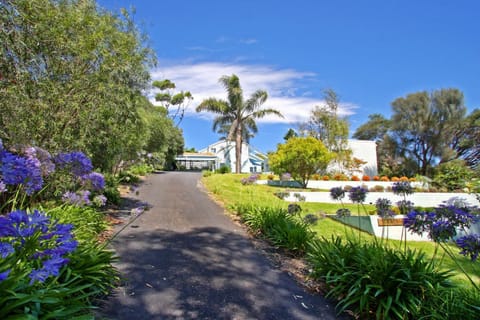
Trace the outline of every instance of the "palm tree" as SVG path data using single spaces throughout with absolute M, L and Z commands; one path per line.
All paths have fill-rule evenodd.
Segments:
M 266 91 L 258 90 L 253 93 L 248 100 L 244 101 L 243 93 L 238 76 L 234 75 L 228 76 L 222 76 L 219 80 L 227 92 L 227 100 L 212 98 L 204 99 L 196 109 L 197 112 L 206 111 L 218 114 L 215 118 L 213 124 L 213 130 L 217 131 L 218 129 L 229 128 L 227 138 L 228 142 L 235 139 L 236 153 L 235 151 L 236 161 L 236 173 L 241 173 L 241 163 L 242 143 L 245 138 L 259 131 L 258 130 L 255 120 L 270 114 L 274 114 L 283 117 L 279 111 L 271 108 L 262 109 L 261 106 L 267 99 L 268 95 Z

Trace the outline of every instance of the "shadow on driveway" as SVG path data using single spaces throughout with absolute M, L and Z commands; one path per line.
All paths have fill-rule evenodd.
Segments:
M 310 295 L 297 286 L 294 280 L 285 273 L 273 268 L 270 262 L 254 248 L 248 239 L 235 233 L 212 227 L 196 228 L 186 232 L 175 232 L 159 229 L 142 232 L 141 227 L 133 225 L 124 230 L 112 243 L 122 261 L 117 265 L 123 275 L 129 276 L 103 306 L 101 316 L 110 319 L 336 319 L 333 305 L 320 296 Z

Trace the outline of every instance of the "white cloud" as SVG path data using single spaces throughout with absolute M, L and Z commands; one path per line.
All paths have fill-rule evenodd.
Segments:
M 240 40 L 240 43 L 249 45 L 253 44 L 258 43 L 258 40 L 253 38 L 247 38 L 249 39 L 244 39 Z
M 194 97 L 194 101 L 189 105 L 186 114 L 204 118 L 213 118 L 214 115 L 207 113 L 195 113 L 195 107 L 205 99 L 211 97 L 226 99 L 225 89 L 219 84 L 218 80 L 221 76 L 235 74 L 239 77 L 244 93 L 246 98 L 257 89 L 267 90 L 269 97 L 263 107 L 277 109 L 284 115 L 284 119 L 274 116 L 268 116 L 257 121 L 267 123 L 295 123 L 307 120 L 313 107 L 324 103 L 321 98 L 304 95 L 309 91 L 299 93 L 299 87 L 305 88 L 304 82 L 315 77 L 315 73 L 301 72 L 290 69 L 278 69 L 270 66 L 220 63 L 214 62 L 199 62 L 184 64 L 172 64 L 164 66 L 152 71 L 152 80 L 169 79 L 175 83 L 178 90 L 189 90 Z M 339 115 L 349 115 L 354 113 L 355 105 L 351 103 L 341 103 L 339 110 Z M 313 88 L 319 92 L 321 88 Z

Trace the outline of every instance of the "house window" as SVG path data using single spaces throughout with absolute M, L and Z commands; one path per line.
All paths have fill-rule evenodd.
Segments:
M 213 153 L 216 153 L 216 148 L 211 148 L 211 152 Z
M 257 168 L 255 167 L 250 167 L 250 172 L 253 173 L 257 172 Z

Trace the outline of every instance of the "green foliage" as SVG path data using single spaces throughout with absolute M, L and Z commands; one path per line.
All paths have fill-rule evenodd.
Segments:
M 161 81 L 157 80 L 152 83 L 153 87 L 161 91 L 155 95 L 155 100 L 162 103 L 162 107 L 165 108 L 166 113 L 170 119 L 178 125 L 182 120 L 187 106 L 189 101 L 193 100 L 193 97 L 189 91 L 182 91 L 175 94 L 172 90 L 176 88 L 176 84 L 167 79 Z
M 289 172 L 293 179 L 299 182 L 305 188 L 311 176 L 320 171 L 324 171 L 333 158 L 333 154 L 329 152 L 322 142 L 312 137 L 291 137 L 286 143 L 278 145 L 276 152 L 269 154 L 269 165 L 272 171 L 278 174 Z
M 121 197 L 120 193 L 118 189 L 119 185 L 119 181 L 117 177 L 111 174 L 107 174 L 106 176 L 105 174 L 105 186 L 103 194 L 107 199 L 108 203 L 114 204 L 115 205 L 119 205 L 121 201 Z
M 99 234 L 107 229 L 108 225 L 105 219 L 104 214 L 91 207 L 80 207 L 66 204 L 54 208 L 48 211 L 47 214 L 61 223 L 69 224 L 70 223 L 74 225 L 74 231 L 75 239 L 81 242 L 87 242 L 98 237 Z
M 212 171 L 208 170 L 202 170 L 202 177 L 208 177 L 212 175 L 213 173 Z
M 120 161 L 132 159 L 142 147 L 146 132 L 138 114 L 138 108 L 150 103 L 142 94 L 149 84 L 149 70 L 155 61 L 152 50 L 146 46 L 145 38 L 136 28 L 126 10 L 117 16 L 101 9 L 95 1 L 7 0 L 0 7 L 0 23 L 2 27 L 0 34 L 0 73 L 2 77 L 0 84 L 0 97 L 2 108 L 0 115 L 0 138 L 11 145 L 21 144 L 25 145 L 34 144 L 54 152 L 60 151 L 81 150 L 91 157 L 95 167 L 110 172 Z
M 436 169 L 436 172 L 433 181 L 436 186 L 440 188 L 444 188 L 449 191 L 461 190 L 466 187 L 466 182 L 470 180 L 473 175 L 473 171 L 467 166 L 463 160 L 453 160 L 448 162 L 440 164 Z
M 231 172 L 231 168 L 229 166 L 225 165 L 221 165 L 220 168 L 215 171 L 215 173 L 224 174 L 229 173 Z
M 304 253 L 307 248 L 309 241 L 313 239 L 313 233 L 308 229 L 308 225 L 302 221 L 298 220 L 290 214 L 287 210 L 273 207 L 257 207 L 241 205 L 236 209 L 239 214 L 246 225 L 250 227 L 253 231 L 261 234 L 275 245 L 300 254 Z
M 433 301 L 440 290 L 450 287 L 449 273 L 437 270 L 432 262 L 427 262 L 423 253 L 409 250 L 404 252 L 389 248 L 376 241 L 362 243 L 352 239 L 343 242 L 339 236 L 330 240 L 324 238 L 313 242 L 308 257 L 313 269 L 312 277 L 324 281 L 328 288 L 327 296 L 338 299 L 337 307 L 339 311 L 351 310 L 362 318 L 391 319 L 417 319 L 420 311 Z
M 480 293 L 477 289 L 469 288 L 465 289 L 453 287 L 455 288 L 441 288 L 435 292 L 431 300 L 423 304 L 421 309 L 417 318 L 422 320 L 426 319 L 439 320 L 449 319 L 464 320 L 477 320 L 480 313 Z

